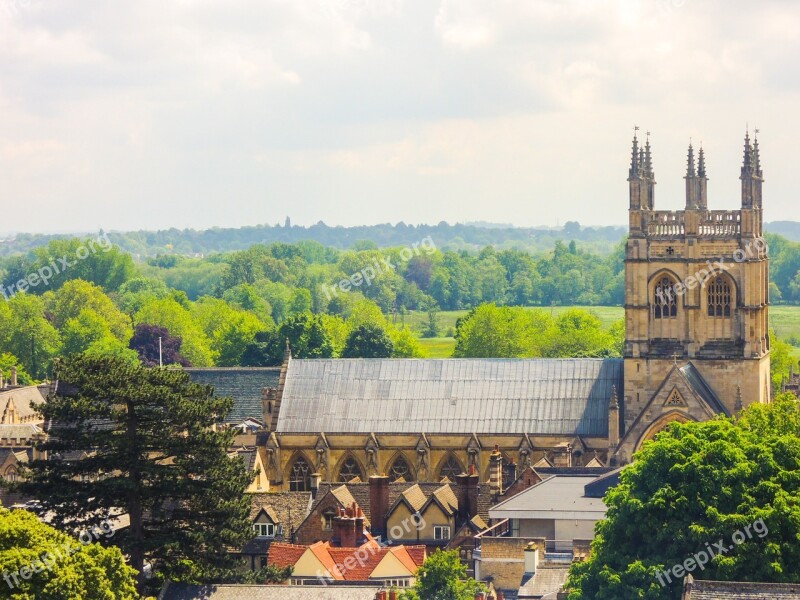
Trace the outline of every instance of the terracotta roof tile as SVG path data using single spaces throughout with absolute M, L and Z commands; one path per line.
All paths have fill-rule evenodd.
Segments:
M 273 542 L 269 548 L 269 555 L 268 560 L 269 564 L 277 567 L 284 568 L 288 566 L 294 566 L 300 558 L 306 552 L 307 547 L 278 542 Z

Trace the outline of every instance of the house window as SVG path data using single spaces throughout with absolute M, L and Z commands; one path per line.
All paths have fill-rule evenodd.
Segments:
M 654 289 L 654 318 L 658 319 L 675 318 L 677 315 L 677 308 L 676 295 L 674 289 L 674 283 L 670 277 L 663 277 L 657 283 Z
M 18 473 L 16 469 L 12 466 L 7 469 L 6 474 L 6 479 L 11 482 L 16 482 L 18 478 Z
M 356 478 L 363 479 L 363 474 L 359 465 L 353 456 L 349 456 L 345 461 L 342 466 L 339 473 L 339 482 L 343 482 L 345 483 L 351 481 Z
M 434 540 L 450 540 L 450 526 L 434 526 Z
M 331 512 L 328 512 L 323 514 L 324 522 L 324 530 L 331 531 L 333 525 L 333 521 L 335 514 Z
M 392 465 L 389 476 L 391 483 L 402 479 L 404 481 L 409 481 L 413 480 L 410 467 L 407 461 L 401 456 L 399 456 Z
M 461 466 L 456 458 L 452 455 L 450 455 L 442 467 L 440 471 L 439 481 L 440 481 L 446 477 L 449 481 L 454 482 L 456 481 L 456 476 L 464 472 L 464 470 Z
M 254 531 L 258 537 L 274 537 L 275 533 L 275 526 L 271 523 L 254 523 Z
M 310 490 L 310 468 L 308 462 L 301 456 L 296 459 L 292 467 L 292 470 L 290 476 L 290 491 L 306 491 Z
M 708 316 L 713 317 L 731 317 L 731 299 L 732 301 L 731 287 L 727 281 L 722 277 L 716 277 L 708 286 L 707 290 L 708 312 Z
M 261 556 L 263 557 L 259 557 L 259 564 L 261 569 L 266 568 L 267 566 L 267 557 Z

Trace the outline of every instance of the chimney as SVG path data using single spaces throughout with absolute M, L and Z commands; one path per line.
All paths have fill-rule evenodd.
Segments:
M 389 600 L 397 600 L 398 598 L 397 591 L 395 590 L 390 590 L 389 593 L 389 597 L 388 595 Z
M 458 518 L 461 523 L 468 521 L 478 514 L 479 478 L 475 465 L 469 465 L 469 473 L 463 473 L 456 476 L 456 494 L 458 501 Z
M 322 477 L 320 473 L 314 472 L 316 473 L 311 474 L 310 479 L 310 485 L 312 494 L 312 498 L 316 498 L 321 480 Z
M 12 365 L 11 370 L 11 386 L 17 386 L 17 367 Z
M 524 552 L 524 573 L 536 573 L 538 564 L 538 551 L 534 543 L 529 543 Z
M 356 526 L 355 519 L 352 514 L 352 508 L 341 508 L 338 516 L 334 517 L 333 522 L 333 535 L 332 542 L 340 547 L 344 547 L 351 548 L 356 546 Z
M 387 593 L 385 590 L 381 590 L 376 593 L 375 600 L 387 600 Z
M 492 494 L 495 498 L 499 497 L 502 492 L 502 455 L 499 450 L 499 446 L 495 445 L 494 450 L 490 456 L 490 474 L 489 481 Z
M 359 547 L 367 541 L 365 534 L 364 521 L 365 521 L 364 514 L 360 506 L 355 505 L 355 531 L 356 541 L 355 546 Z
M 475 600 L 486 600 L 486 596 L 485 592 L 476 592 L 475 595 Z
M 386 523 L 387 515 L 389 508 L 389 478 L 384 474 L 370 476 L 369 481 L 370 503 L 371 522 L 372 532 L 375 537 L 381 536 L 384 540 L 387 538 Z
M 502 590 L 498 590 L 497 593 L 496 600 L 505 600 L 504 597 L 504 592 L 503 594 Z

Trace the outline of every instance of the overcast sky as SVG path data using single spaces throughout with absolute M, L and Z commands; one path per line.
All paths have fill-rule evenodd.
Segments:
M 627 170 L 633 124 L 652 132 L 657 208 L 682 208 L 686 148 L 690 138 L 707 149 L 710 208 L 736 208 L 739 203 L 739 173 L 745 124 L 759 128 L 765 178 L 765 218 L 798 220 L 798 140 L 800 136 L 800 4 L 795 0 L 418 0 L 0 0 L 0 231 L 115 230 L 252 225 L 282 222 L 288 214 L 296 224 L 432 223 L 483 220 L 529 226 L 577 220 L 584 224 L 626 224 Z

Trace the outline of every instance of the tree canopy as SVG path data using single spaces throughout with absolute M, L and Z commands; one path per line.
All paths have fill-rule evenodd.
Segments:
M 0 507 L 0 568 L 4 581 L 0 581 L 0 596 L 13 598 L 17 600 L 107 600 L 111 598 L 119 600 L 134 600 L 139 598 L 135 586 L 135 571 L 126 565 L 122 552 L 115 546 L 104 547 L 97 542 L 85 544 L 70 536 L 40 522 L 34 514 L 23 510 L 10 511 Z
M 606 493 L 607 515 L 597 526 L 591 554 L 586 562 L 573 564 L 569 580 L 570 600 L 679 599 L 682 579 L 672 574 L 669 581 L 663 573 L 721 541 L 728 551 L 719 552 L 704 565 L 701 578 L 734 581 L 800 582 L 800 410 L 795 398 L 785 394 L 768 405 L 756 404 L 745 409 L 737 419 L 720 418 L 702 423 L 672 424 L 637 454 L 633 463 L 622 471 L 620 484 Z
M 113 509 L 123 509 L 130 517 L 130 529 L 114 541 L 130 556 L 130 563 L 140 574 L 145 560 L 152 561 L 159 577 L 174 577 L 186 582 L 215 580 L 229 575 L 235 564 L 227 549 L 245 543 L 252 534 L 248 520 L 250 500 L 243 493 L 251 478 L 241 461 L 229 458 L 227 452 L 233 441 L 233 430 L 214 431 L 211 426 L 223 419 L 232 407 L 232 399 L 212 396 L 211 387 L 190 383 L 187 372 L 156 368 L 150 369 L 115 358 L 96 358 L 78 354 L 62 359 L 55 368 L 61 391 L 39 407 L 45 418 L 59 424 L 40 446 L 49 454 L 50 460 L 34 460 L 19 486 L 23 493 L 42 500 L 54 516 L 54 523 L 74 522 L 81 526 L 97 525 Z M 84 453 L 81 460 L 68 460 L 69 455 Z
M 417 572 L 415 585 L 409 590 L 400 593 L 400 600 L 474 600 L 476 593 L 480 591 L 485 591 L 485 586 L 471 578 L 467 577 L 467 567 L 461 562 L 457 550 L 443 551 L 437 549 L 433 554 L 429 555 Z

